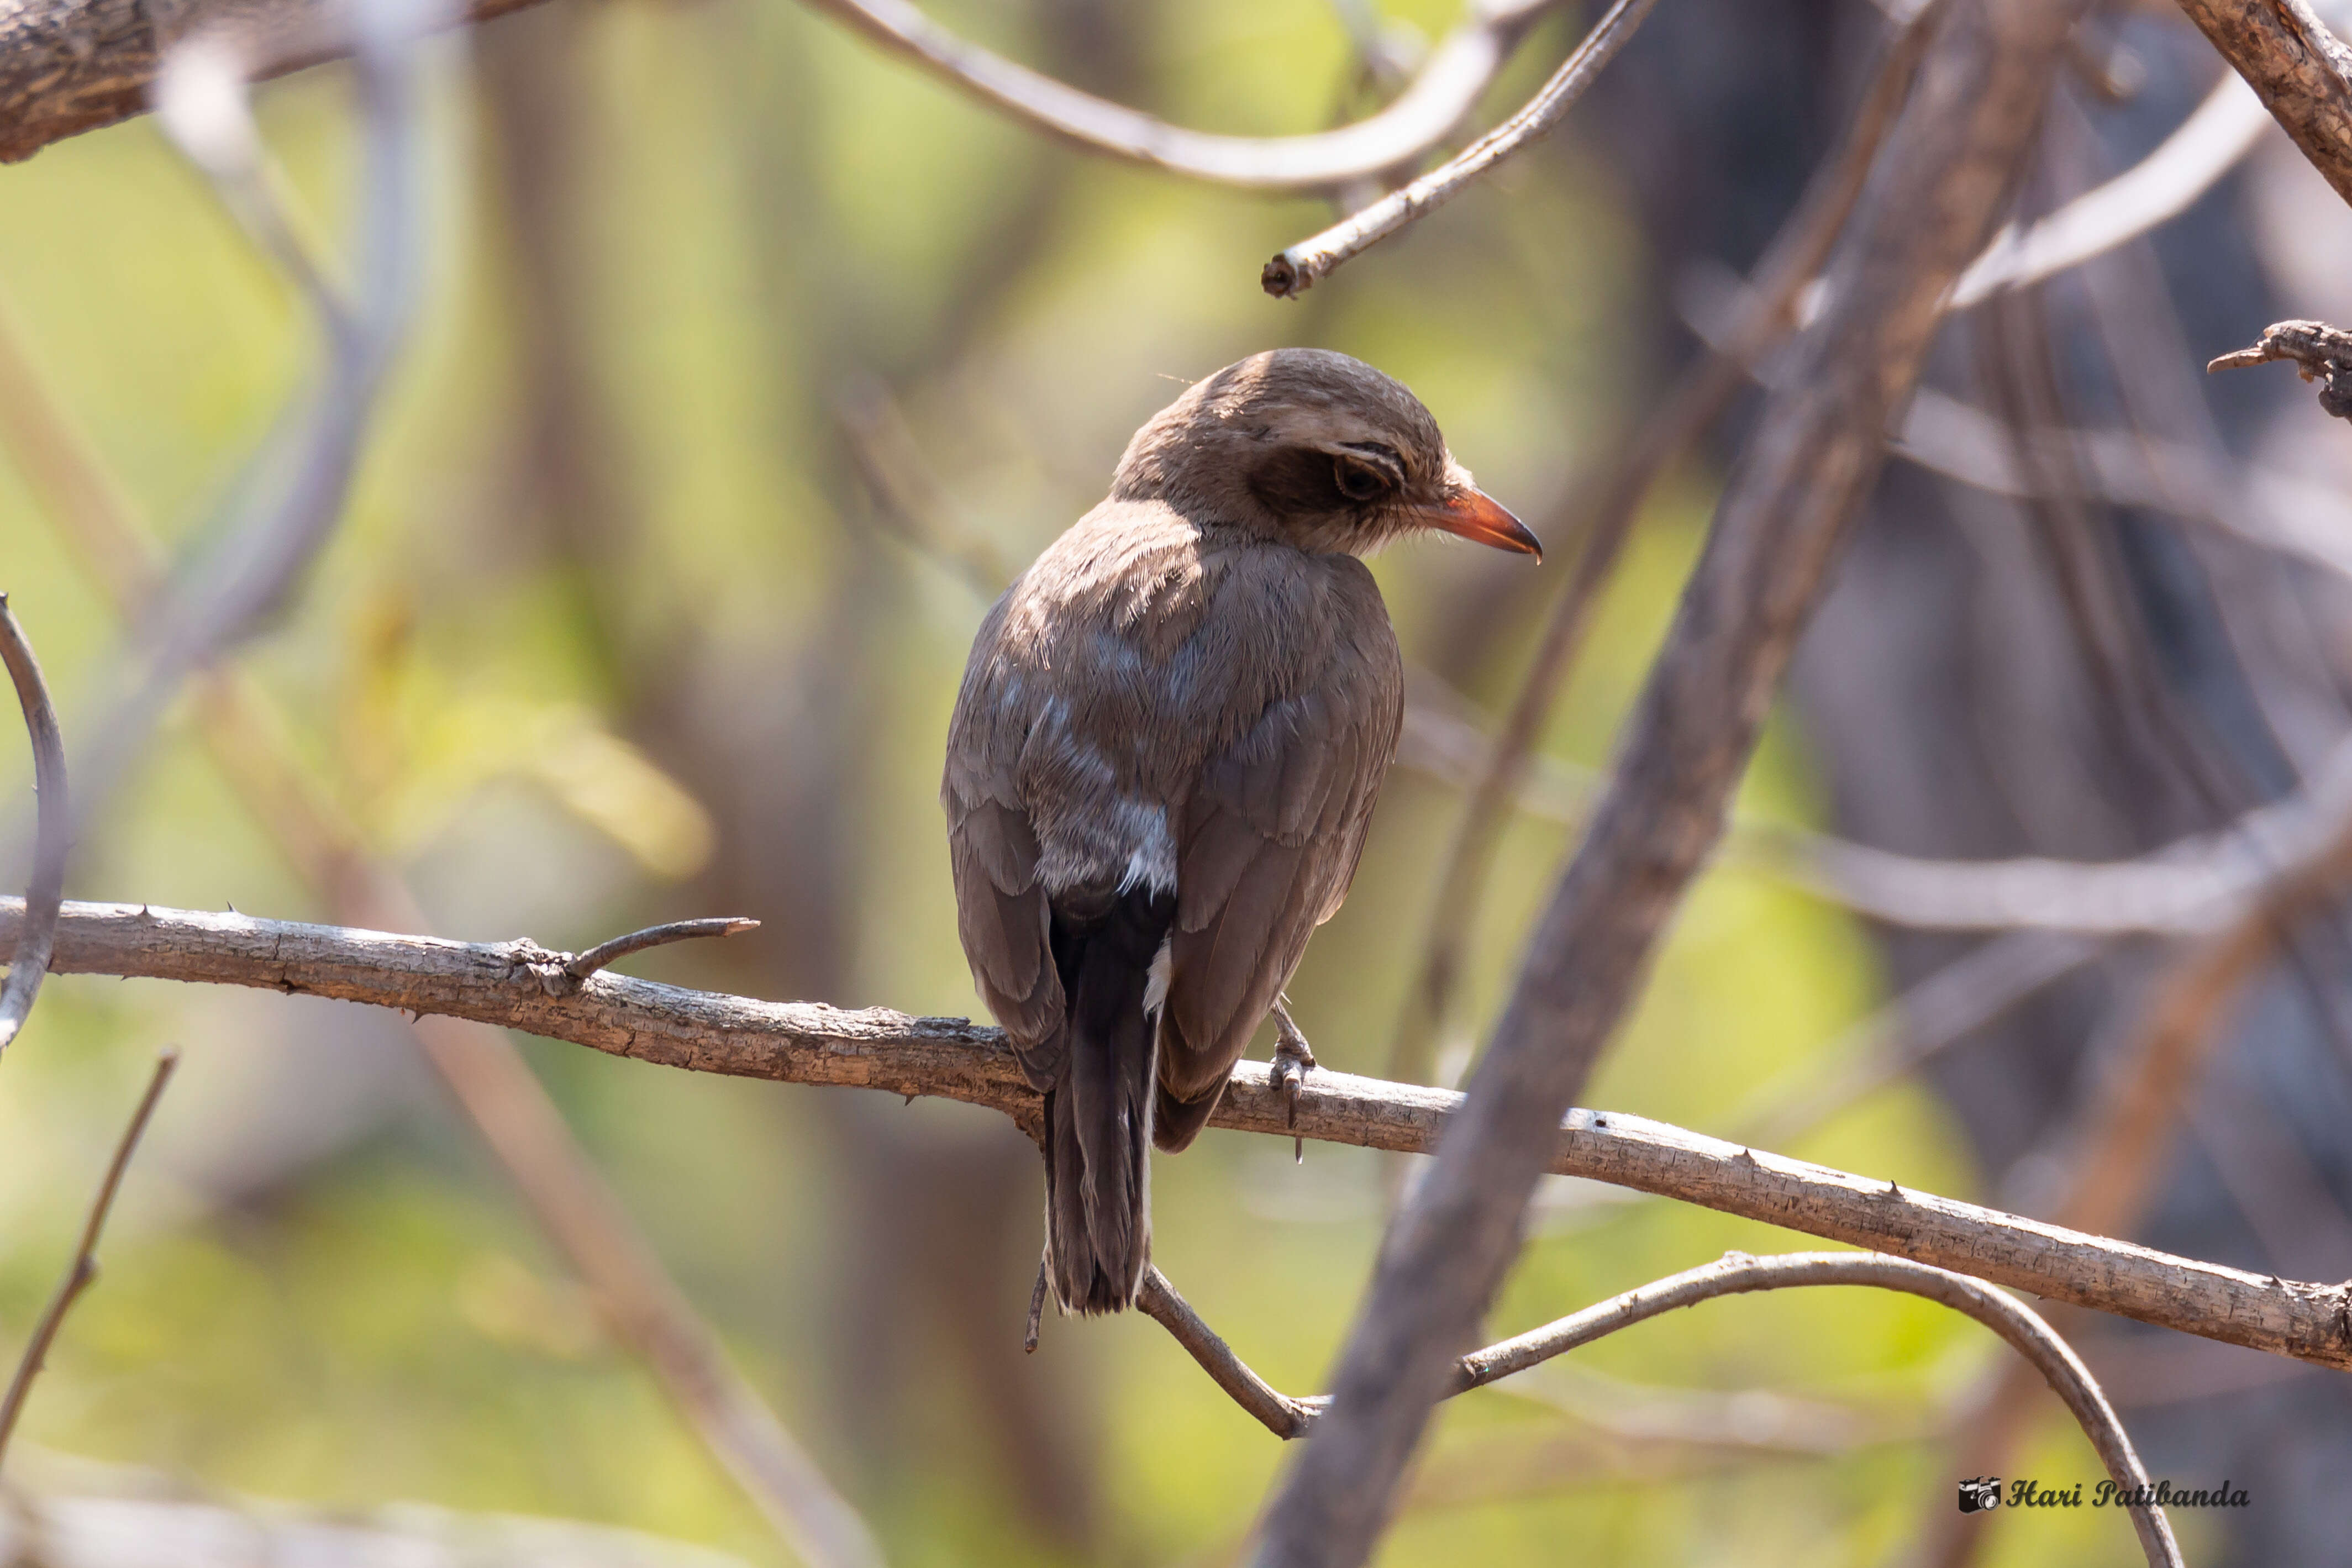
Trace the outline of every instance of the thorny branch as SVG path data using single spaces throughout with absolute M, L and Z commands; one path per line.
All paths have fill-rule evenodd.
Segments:
M 1526 106 L 1449 162 L 1328 229 L 1277 254 L 1265 264 L 1260 280 L 1265 292 L 1277 298 L 1295 298 L 1346 261 L 1458 195 L 1475 182 L 1553 130 L 1646 17 L 1655 0 L 1616 0 L 1560 68 Z
M 566 956 L 526 941 L 488 945 L 146 906 L 67 903 L 53 970 L 268 988 L 501 1026 L 655 1064 L 744 1077 L 961 1100 L 1034 1125 L 1038 1101 L 998 1030 L 949 1019 L 691 991 L 602 972 L 570 996 L 551 994 L 541 978 Z M 1662 1195 L 1944 1268 L 2056 1300 L 2325 1365 L 2352 1368 L 2346 1289 L 2277 1279 L 2042 1224 L 1613 1112 L 1576 1110 L 1550 1131 L 1542 1168 Z M 1306 1078 L 1292 1124 L 1265 1062 L 1237 1064 L 1211 1125 L 1282 1138 L 1296 1136 L 1400 1152 L 1429 1152 L 1464 1108 L 1464 1095 L 1318 1069 Z M 0 899 L 0 954 L 11 951 L 24 922 L 20 900 Z
M 65 868 L 72 837 L 65 751 L 53 704 L 39 662 L 4 595 L 0 593 L 0 662 L 5 665 L 28 731 L 34 763 L 37 804 L 33 861 L 25 903 L 31 915 L 24 947 L 29 961 L 11 966 L 5 986 L 0 986 L 0 1050 L 5 1050 L 26 1020 L 40 988 L 60 909 Z
M 34 1380 L 40 1370 L 68 1310 L 97 1278 L 96 1247 L 128 1165 L 179 1059 L 178 1050 L 167 1048 L 159 1055 L 151 1080 L 122 1134 L 89 1212 L 74 1258 L 35 1328 L 0 1405 L 0 1455 L 5 1452 Z

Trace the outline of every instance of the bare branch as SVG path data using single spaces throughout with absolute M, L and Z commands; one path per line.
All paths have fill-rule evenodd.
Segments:
M 1470 19 L 1442 41 L 1407 90 L 1380 112 L 1349 127 L 1304 135 L 1262 139 L 1191 131 L 1089 95 L 973 45 L 932 21 L 908 0 L 804 0 L 882 47 L 1020 121 L 1080 149 L 1203 181 L 1265 191 L 1323 192 L 1373 179 L 1417 161 L 1462 123 L 1520 40 L 1558 0 L 1493 0 L 1472 7 Z
M 1309 1430 L 1324 1402 L 1318 1399 L 1296 1400 L 1275 1390 L 1237 1357 L 1227 1343 L 1188 1304 L 1156 1267 L 1149 1266 L 1137 1307 L 1163 1326 L 1234 1402 L 1277 1436 L 1287 1439 L 1302 1436 Z
M 0 662 L 6 666 L 29 734 L 37 796 L 34 854 L 25 904 L 31 915 L 22 960 L 12 962 L 5 985 L 0 985 L 0 1051 L 12 1042 L 29 1016 L 44 977 L 61 903 L 64 874 L 73 835 L 65 752 L 53 705 L 38 659 L 10 607 L 5 593 L 0 593 Z
M 352 1001 L 517 1029 L 658 1065 L 760 1079 L 953 1099 L 1034 1121 L 1038 1102 L 1000 1031 L 964 1021 L 698 992 L 600 973 L 569 998 L 548 995 L 532 966 L 547 951 L 530 942 L 479 944 L 152 907 L 67 903 L 53 970 L 241 985 Z M 1618 1113 L 1574 1110 L 1549 1131 L 1542 1166 L 1939 1266 L 2055 1300 L 2325 1365 L 2352 1368 L 2352 1292 L 2198 1262 L 1913 1191 Z M 1429 1152 L 1465 1107 L 1463 1094 L 1317 1069 L 1298 1093 L 1295 1120 L 1263 1061 L 1236 1064 L 1211 1125 L 1402 1152 Z M 0 898 L 0 953 L 11 951 L 25 921 L 20 900 Z
M 2181 9 L 2263 100 L 2273 116 L 2341 197 L 2352 202 L 2352 55 L 2303 0 L 2179 0 Z
M 1734 1252 L 1717 1262 L 1654 1282 L 1462 1359 L 1447 1393 L 1458 1393 L 1504 1377 L 1636 1322 L 1717 1296 L 1799 1286 L 1864 1285 L 1913 1293 L 1963 1312 L 1990 1327 L 2038 1370 L 2074 1415 L 2119 1489 L 2137 1489 L 2151 1482 L 2109 1402 L 2074 1351 L 2039 1316 L 2013 1299 L 1973 1279 L 1895 1258 L 1838 1253 L 1801 1254 L 1762 1258 Z M 2182 1562 L 2163 1512 L 2156 1509 L 2132 1509 L 2134 1527 L 2149 1563 L 2177 1565 Z
M 2215 358 L 2207 366 L 2209 373 L 2278 361 L 2294 362 L 2304 382 L 2321 381 L 2318 403 L 2323 410 L 2339 418 L 2352 418 L 2352 334 L 2315 321 L 2287 321 L 2267 327 L 2255 345 Z
M 2261 100 L 2237 77 L 2226 75 L 2179 127 L 2139 163 L 2021 230 L 2005 227 L 1956 283 L 1948 308 L 1965 309 L 2000 292 L 2042 280 L 2127 243 L 2186 211 L 2255 148 L 2273 122 Z
M 36 1376 L 40 1370 L 68 1310 L 97 1277 L 96 1248 L 127 1166 L 180 1058 L 177 1050 L 168 1048 L 159 1055 L 151 1080 L 122 1134 L 89 1209 L 75 1257 L 34 1330 L 5 1395 L 0 1397 L 0 1454 L 4 1454 Z
M 1434 1040 L 1449 1012 L 1466 941 L 1495 857 L 1507 809 L 1525 791 L 1538 740 L 1581 645 L 1596 602 L 1631 532 L 1642 501 L 1664 468 L 1717 419 L 1747 379 L 1748 364 L 1789 331 L 1796 292 L 1821 267 L 1857 201 L 1874 158 L 1908 92 L 1942 1 L 1930 0 L 1892 36 L 1840 148 L 1814 179 L 1758 269 L 1759 280 L 1725 343 L 1686 372 L 1619 458 L 1576 489 L 1562 532 L 1584 542 L 1501 731 L 1486 755 L 1446 855 L 1416 975 L 1409 988 L 1389 1053 L 1391 1076 L 1413 1081 L 1428 1078 Z
M 1663 928 L 1713 848 L 1792 648 L 1877 472 L 1889 419 L 1914 385 L 1950 284 L 1984 245 L 2030 147 L 2083 0 L 1963 0 L 1945 13 L 1904 115 L 1889 137 L 1829 279 L 1829 304 L 1803 342 L 1794 389 L 1773 398 L 1719 506 L 1709 540 L 1628 727 L 1611 783 L 1530 942 L 1530 959 L 1474 1078 L 1455 1131 L 1392 1226 L 1334 1386 L 1331 1414 L 1283 1483 L 1257 1560 L 1291 1568 L 1351 1567 L 1367 1557 L 1441 1387 L 1446 1361 L 1469 1341 L 1518 1247 L 1521 1218 L 1564 1115 L 1637 990 Z
M 144 113 L 167 47 L 178 38 L 167 21 L 190 16 L 211 30 L 222 30 L 243 56 L 255 79 L 276 77 L 353 52 L 357 43 L 345 8 L 328 0 L 296 0 L 267 6 L 163 8 L 99 0 L 29 0 L 0 11 L 0 162 L 19 162 L 56 141 Z M 442 24 L 478 23 L 535 2 L 531 0 L 467 0 Z
M 1490 1385 L 1626 1328 L 1719 1297 L 1800 1287 L 1863 1286 L 1914 1294 L 1959 1311 L 1988 1326 L 2039 1372 L 2081 1425 L 2119 1489 L 2135 1492 L 2152 1484 L 2121 1423 L 2092 1373 L 2063 1338 L 2025 1305 L 1975 1279 L 1901 1258 L 1874 1254 L 1813 1253 L 1759 1258 L 1733 1251 L 1717 1261 L 1641 1287 L 1460 1358 L 1441 1397 L 1450 1398 Z M 1277 1392 L 1246 1366 L 1153 1268 L 1137 1304 L 1170 1331 L 1235 1403 L 1280 1438 L 1307 1436 L 1328 1404 L 1323 1397 L 1295 1398 Z M 2135 1528 L 2149 1563 L 2181 1568 L 2179 1550 L 2161 1509 L 2132 1510 Z
M 1260 281 L 1265 292 L 1278 298 L 1294 298 L 1348 260 L 1450 200 L 1496 166 L 1550 132 L 1644 19 L 1656 0 L 1617 0 L 1534 99 L 1510 118 L 1447 163 L 1322 233 L 1278 253 L 1265 265 Z

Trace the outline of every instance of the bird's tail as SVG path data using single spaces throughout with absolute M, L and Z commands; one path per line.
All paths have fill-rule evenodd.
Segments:
M 1100 919 L 1055 931 L 1056 958 L 1062 962 L 1070 1031 L 1053 1085 L 1045 1097 L 1047 1259 L 1055 1295 L 1064 1310 L 1089 1314 L 1121 1310 L 1133 1303 L 1150 1259 L 1149 1166 L 1156 1069 L 1156 1016 L 1146 1009 L 1151 968 L 1173 916 L 1173 898 L 1136 891 L 1117 899 Z

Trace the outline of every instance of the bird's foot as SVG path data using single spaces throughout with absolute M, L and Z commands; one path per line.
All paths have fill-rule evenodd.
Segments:
M 1286 998 L 1278 998 L 1271 1013 L 1277 1026 L 1277 1041 L 1273 1053 L 1269 1077 L 1270 1085 L 1284 1093 L 1286 1104 L 1286 1124 L 1295 1130 L 1297 1100 L 1305 1073 L 1318 1065 L 1307 1041 L 1290 1015 Z M 1303 1163 L 1303 1138 L 1294 1133 L 1294 1162 Z

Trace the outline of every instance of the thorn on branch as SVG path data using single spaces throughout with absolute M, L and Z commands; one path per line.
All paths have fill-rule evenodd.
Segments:
M 759 929 L 760 921 L 741 918 L 709 918 L 670 922 L 640 930 L 611 940 L 564 962 L 562 971 L 575 982 L 583 982 L 600 970 L 622 957 L 656 946 L 689 940 L 733 936 Z
M 2207 366 L 2209 374 L 2229 368 L 2242 368 L 2281 360 L 2294 363 L 2303 381 L 2323 383 L 2317 399 L 2322 409 L 2335 417 L 2352 419 L 2352 334 L 2316 321 L 2293 320 L 2271 324 L 2252 346 L 2214 358 Z

